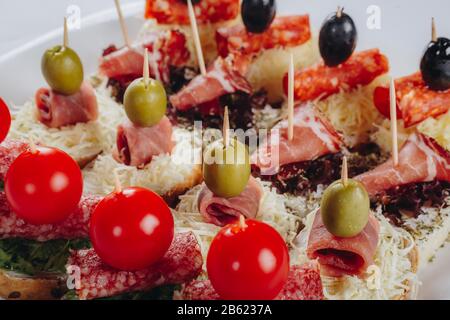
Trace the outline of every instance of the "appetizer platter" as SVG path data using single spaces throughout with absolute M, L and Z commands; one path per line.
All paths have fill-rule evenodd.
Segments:
M 337 6 L 333 12 L 321 12 L 322 25 L 313 25 L 309 12 L 280 15 L 276 0 L 145 0 L 145 10 L 136 6 L 133 12 L 144 18 L 142 23 L 126 17 L 119 0 L 115 0 L 115 31 L 122 36 L 82 59 L 73 42 L 65 17 L 62 30 L 40 54 L 40 84 L 21 106 L 0 98 L 0 299 L 45 299 L 318 300 L 399 300 L 425 298 L 420 291 L 431 292 L 426 283 L 436 255 L 445 255 L 450 222 L 450 40 L 436 27 L 440 24 L 430 17 L 430 40 L 423 44 L 423 55 L 413 74 L 394 78 L 388 55 L 377 47 L 360 49 L 358 30 L 350 9 Z

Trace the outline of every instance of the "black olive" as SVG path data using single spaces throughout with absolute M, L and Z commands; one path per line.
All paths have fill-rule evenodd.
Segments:
M 353 20 L 350 16 L 342 12 L 339 8 L 337 13 L 329 15 L 322 25 L 319 37 L 319 47 L 321 55 L 326 65 L 331 67 L 336 66 L 346 61 L 352 54 L 356 46 L 357 38 L 357 30 Z
M 242 18 L 247 30 L 252 33 L 262 33 L 269 28 L 275 17 L 276 13 L 276 0 L 242 0 L 241 12 Z
M 192 4 L 194 5 L 199 3 L 201 1 L 199 0 L 191 0 Z M 187 0 L 181 0 L 182 3 L 183 1 L 183 3 L 187 4 Z
M 434 90 L 446 90 L 450 88 L 450 40 L 446 38 L 437 38 L 437 41 L 431 41 L 426 49 L 420 64 L 423 79 L 430 88 Z

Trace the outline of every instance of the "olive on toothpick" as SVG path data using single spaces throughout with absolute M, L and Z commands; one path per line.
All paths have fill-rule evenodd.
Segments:
M 370 201 L 367 191 L 361 183 L 355 180 L 348 178 L 347 159 L 344 155 L 342 167 L 342 178 L 331 184 L 324 192 L 321 202 L 320 212 L 324 224 L 327 230 L 332 234 L 338 237 L 353 237 L 359 234 L 365 227 L 368 222 L 370 206 Z
M 64 42 L 62 46 L 58 45 L 44 52 L 41 62 L 41 71 L 46 81 L 53 90 L 64 95 L 72 95 L 79 91 L 84 77 L 83 66 L 81 60 L 76 52 L 68 46 L 68 33 L 67 20 L 65 17 L 64 22 Z
M 225 108 L 223 132 L 223 140 L 218 140 L 207 147 L 204 154 L 203 169 L 203 175 L 205 183 L 210 190 L 217 196 L 225 198 L 231 198 L 240 195 L 247 185 L 250 177 L 251 170 L 248 150 L 247 146 L 239 141 L 235 138 L 229 139 L 229 131 L 228 108 Z
M 150 78 L 149 74 L 148 51 L 146 47 L 144 55 L 143 78 L 138 78 L 131 83 L 126 90 L 124 96 L 124 107 L 129 120 L 138 126 L 145 127 L 150 127 L 157 124 L 165 115 L 167 108 L 167 96 L 163 85 L 160 81 Z
M 450 88 L 450 39 L 442 37 L 437 37 L 436 29 L 434 19 L 432 19 L 432 41 L 428 44 L 421 61 L 420 67 L 423 79 L 430 89 L 438 91 L 443 91 Z
M 343 12 L 343 8 L 339 7 L 336 13 L 334 13 L 327 17 L 322 25 L 319 36 L 319 47 L 321 55 L 326 65 L 332 67 L 336 66 L 346 61 L 351 56 L 355 49 L 357 41 L 357 30 L 353 20 L 350 16 Z
M 276 0 L 243 0 L 241 6 L 241 13 L 244 24 L 249 32 L 254 33 L 262 33 L 268 29 L 273 21 L 276 15 Z

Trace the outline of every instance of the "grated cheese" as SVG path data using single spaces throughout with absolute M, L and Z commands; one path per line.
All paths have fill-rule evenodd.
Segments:
M 21 106 L 14 106 L 12 112 L 13 119 L 10 131 L 8 137 L 12 139 L 18 139 L 27 141 L 31 139 L 35 142 L 39 142 L 45 145 L 58 148 L 66 152 L 73 157 L 77 161 L 94 156 L 103 151 L 110 151 L 115 141 L 115 132 L 117 125 L 121 122 L 125 115 L 122 107 L 115 102 L 106 91 L 96 91 L 99 110 L 99 118 L 95 121 L 68 126 L 59 129 L 55 128 L 49 128 L 37 120 L 37 109 L 34 101 L 30 101 Z
M 316 101 L 316 105 L 320 111 L 324 113 L 336 130 L 344 134 L 344 142 L 351 147 L 359 144 L 368 142 L 372 133 L 377 129 L 376 125 L 382 122 L 383 117 L 375 107 L 373 101 L 373 92 L 376 87 L 387 81 L 387 76 L 382 75 L 366 86 L 361 86 L 351 91 L 332 95 L 321 101 Z
M 173 138 L 176 143 L 171 155 L 167 154 L 159 155 L 153 158 L 151 162 L 142 169 L 122 164 L 115 161 L 111 153 L 101 155 L 88 167 L 83 170 L 84 184 L 84 192 L 88 194 L 106 195 L 114 189 L 114 176 L 111 172 L 116 171 L 123 186 L 139 186 L 148 188 L 161 195 L 166 194 L 180 186 L 192 187 L 188 184 L 197 182 L 200 171 L 200 165 L 202 141 L 200 137 L 189 131 L 184 129 L 174 127 Z
M 380 237 L 377 250 L 374 259 L 374 264 L 367 269 L 365 278 L 359 278 L 355 276 L 344 276 L 340 278 L 330 277 L 322 275 L 322 280 L 326 299 L 333 300 L 371 300 L 398 299 L 409 293 L 414 294 L 418 283 L 415 267 L 411 262 L 410 255 L 415 248 L 415 244 L 413 238 L 406 230 L 392 226 L 389 222 L 382 214 L 380 209 L 373 213 L 380 223 Z M 291 258 L 298 263 L 306 262 L 308 259 L 306 253 L 307 243 L 314 219 L 315 213 L 310 213 L 305 220 L 305 227 L 296 240 L 296 247 L 291 250 Z
M 285 96 L 283 88 L 283 79 L 288 70 L 291 52 L 294 57 L 294 65 L 296 70 L 304 68 L 312 65 L 318 61 L 320 57 L 316 39 L 312 39 L 298 47 L 277 48 L 265 50 L 252 62 L 246 75 L 247 80 L 249 81 L 255 91 L 263 88 L 268 91 L 269 102 L 277 102 L 283 100 Z
M 417 127 L 419 131 L 436 139 L 438 143 L 446 149 L 450 151 L 450 110 L 447 113 L 437 118 L 429 118 L 418 125 Z

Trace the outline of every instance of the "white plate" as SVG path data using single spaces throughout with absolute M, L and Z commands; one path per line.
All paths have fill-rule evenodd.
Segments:
M 393 76 L 405 75 L 417 71 L 421 55 L 426 44 L 430 39 L 430 21 L 432 16 L 436 17 L 439 34 L 450 37 L 450 20 L 447 16 L 450 11 L 450 2 L 446 0 L 413 1 L 399 0 L 320 0 L 279 0 L 279 14 L 309 13 L 314 30 L 318 29 L 326 15 L 336 9 L 337 4 L 343 5 L 355 20 L 359 33 L 358 50 L 378 47 L 389 56 Z M 37 89 L 44 84 L 40 69 L 41 54 L 49 47 L 61 42 L 63 30 L 57 29 L 5 55 L 0 57 L 0 95 L 13 105 L 21 104 L 32 97 Z M 70 31 L 70 44 L 81 56 L 87 73 L 95 72 L 102 50 L 112 43 L 120 45 L 123 41 L 118 24 L 115 10 L 112 8 L 106 11 L 84 18 L 80 30 Z M 420 277 L 423 283 L 420 290 L 419 299 L 450 299 L 450 246 L 441 249 L 433 263 L 420 273 Z M 142 3 L 123 6 L 124 15 L 131 35 L 136 34 L 143 21 Z M 366 24 L 369 17 L 367 10 L 371 6 L 380 12 L 381 29 L 369 29 Z

